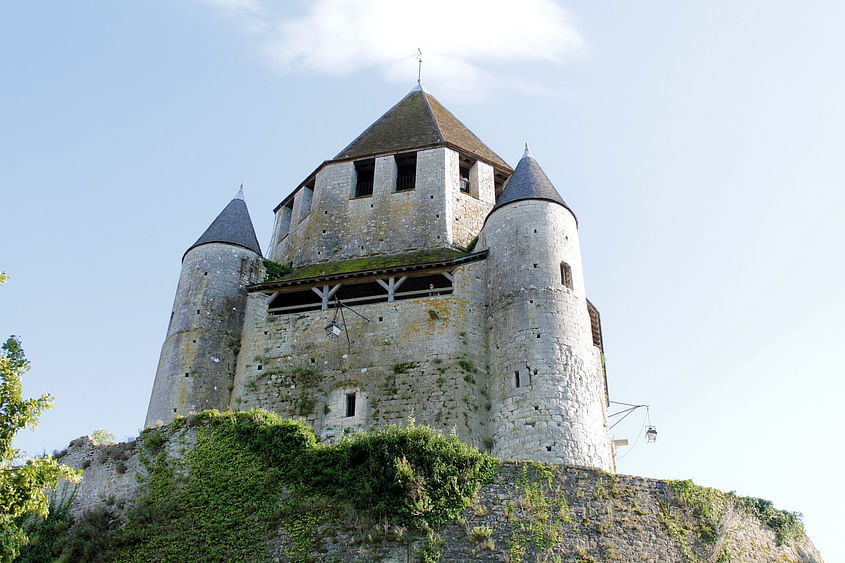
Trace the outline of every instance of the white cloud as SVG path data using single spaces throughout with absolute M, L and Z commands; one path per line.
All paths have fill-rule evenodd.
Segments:
M 404 2 L 400 0 L 315 0 L 303 5 L 303 12 L 293 16 L 279 12 L 279 8 L 261 0 L 205 0 L 207 4 L 230 14 L 259 38 L 262 50 L 283 72 L 305 71 L 339 75 L 353 73 L 366 68 L 376 68 L 388 80 L 412 83 L 416 78 L 416 50 L 421 47 L 423 55 L 423 84 L 455 92 L 477 91 L 490 84 L 492 76 L 508 64 L 523 62 L 544 62 L 555 65 L 583 51 L 584 42 L 567 11 L 551 0 L 431 0 L 424 2 Z

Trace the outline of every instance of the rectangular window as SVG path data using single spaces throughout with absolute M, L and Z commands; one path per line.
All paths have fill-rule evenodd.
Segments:
M 415 189 L 416 161 L 416 152 L 399 154 L 395 155 L 395 159 L 397 167 L 396 192 L 406 191 Z
M 591 324 L 592 339 L 593 345 L 603 350 L 600 316 L 598 311 L 588 299 L 587 303 L 587 307 L 590 318 Z
M 478 199 L 479 195 L 478 161 L 466 154 L 459 153 L 458 167 L 459 175 L 459 188 L 461 193 L 467 194 Z
M 514 371 L 514 377 L 515 387 L 518 388 L 520 387 L 520 374 L 518 370 Z
M 354 197 L 362 197 L 371 196 L 373 192 L 374 175 L 375 163 L 375 159 L 367 159 L 355 162 L 356 179 Z
M 346 417 L 355 417 L 356 401 L 356 392 L 346 394 Z
M 573 287 L 571 268 L 567 263 L 561 262 L 560 268 L 561 270 L 561 282 L 566 288 L 572 289 Z
M 470 193 L 470 168 L 462 164 L 459 167 L 459 173 L 460 191 L 464 193 Z

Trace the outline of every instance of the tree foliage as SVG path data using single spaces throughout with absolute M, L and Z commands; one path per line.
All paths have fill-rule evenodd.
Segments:
M 48 501 L 43 489 L 56 486 L 60 478 L 78 483 L 81 473 L 46 456 L 28 459 L 20 465 L 13 464 L 20 459 L 20 452 L 13 447 L 13 439 L 18 430 L 28 427 L 35 427 L 42 412 L 51 406 L 52 396 L 45 394 L 38 398 L 22 399 L 21 377 L 29 368 L 29 363 L 26 359 L 18 339 L 13 336 L 4 343 L 0 352 L 0 561 L 12 561 L 27 542 L 26 536 L 15 520 L 29 514 L 48 515 Z
M 116 443 L 115 435 L 111 432 L 105 429 L 95 429 L 90 436 L 92 440 L 96 442 L 100 445 L 112 445 Z

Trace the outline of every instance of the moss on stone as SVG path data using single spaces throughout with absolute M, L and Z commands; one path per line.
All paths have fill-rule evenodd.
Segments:
M 386 269 L 452 260 L 465 256 L 465 252 L 448 248 L 440 248 L 411 253 L 383 256 L 366 257 L 349 260 L 311 265 L 296 269 L 278 278 L 268 278 L 264 281 L 291 281 L 318 277 Z

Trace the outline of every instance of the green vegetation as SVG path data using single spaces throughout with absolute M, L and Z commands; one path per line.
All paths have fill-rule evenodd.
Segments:
M 695 559 L 688 542 L 689 536 L 693 535 L 708 545 L 715 545 L 724 531 L 722 523 L 728 507 L 732 504 L 741 508 L 774 531 L 780 544 L 785 541 L 803 536 L 804 531 L 799 514 L 775 509 L 770 501 L 755 498 L 739 497 L 731 493 L 724 493 L 718 490 L 697 485 L 691 479 L 680 481 L 666 481 L 671 495 L 668 503 L 658 497 L 660 521 L 677 541 L 686 558 L 690 560 Z M 672 505 L 676 506 L 682 510 L 673 512 Z M 723 559 L 729 555 L 720 553 L 718 558 Z
M 800 513 L 779 510 L 774 507 L 771 501 L 757 498 L 747 497 L 735 497 L 736 501 L 750 514 L 755 516 L 761 520 L 766 526 L 775 531 L 778 541 L 781 544 L 788 540 L 803 537 L 804 531 Z
M 466 252 L 472 252 L 476 246 L 478 242 L 478 235 L 476 235 L 468 244 L 466 247 Z
M 142 479 L 141 494 L 127 513 L 127 523 L 122 529 L 107 515 L 96 520 L 101 535 L 110 539 L 107 546 L 99 545 L 98 556 L 105 560 L 128 561 L 174 560 L 268 560 L 264 539 L 280 526 L 289 532 L 284 554 L 292 560 L 306 561 L 319 546 L 323 528 L 328 535 L 350 513 L 359 521 L 382 522 L 423 532 L 427 539 L 420 556 L 435 561 L 441 542 L 433 531 L 457 517 L 484 483 L 497 473 L 500 462 L 467 446 L 454 437 L 445 437 L 427 427 L 392 428 L 369 434 L 357 434 L 336 445 L 319 445 L 309 426 L 260 411 L 229 413 L 208 412 L 177 420 L 169 427 L 143 431 L 141 459 L 149 474 Z M 83 547 L 91 542 L 90 533 L 82 537 L 72 531 L 61 541 L 41 531 L 40 557 L 48 550 L 52 555 L 40 558 L 45 561 L 67 553 L 83 554 Z M 197 426 L 197 443 L 180 461 L 169 457 L 164 445 L 182 440 L 184 429 Z
M 423 265 L 436 262 L 451 261 L 467 254 L 457 250 L 441 248 L 397 255 L 360 258 L 330 263 L 325 263 L 308 266 L 284 272 L 284 266 L 265 260 L 265 267 L 267 274 L 264 281 L 288 281 L 340 274 L 388 269 L 397 267 L 413 265 Z M 283 270 L 273 270 L 274 274 L 271 278 L 268 262 Z
M 101 445 L 112 445 L 116 443 L 116 439 L 113 433 L 105 429 L 95 429 L 91 435 L 91 439 L 95 442 Z
M 395 374 L 403 374 L 408 373 L 411 369 L 415 368 L 419 365 L 418 362 L 401 362 L 393 364 L 392 369 Z
M 294 270 L 291 267 L 282 265 L 267 259 L 263 259 L 263 263 L 265 270 L 264 282 L 276 280 L 281 278 L 289 274 Z
M 506 511 L 511 534 L 508 540 L 508 552 L 512 561 L 517 562 L 522 561 L 525 555 L 525 546 L 529 543 L 533 543 L 537 550 L 538 560 L 544 553 L 547 557 L 551 549 L 562 541 L 566 525 L 572 522 L 571 511 L 562 487 L 553 485 L 553 466 L 534 462 L 523 462 L 521 475 L 518 485 L 520 496 L 516 502 L 509 502 Z
M 301 394 L 296 401 L 296 410 L 298 415 L 303 416 L 307 416 L 314 413 L 317 400 L 313 395 L 307 394 Z
M 111 503 L 86 512 L 78 522 L 70 516 L 69 508 L 76 493 L 76 487 L 54 492 L 50 499 L 49 510 L 46 518 L 33 515 L 24 521 L 23 527 L 30 540 L 30 544 L 22 550 L 21 555 L 16 559 L 16 563 L 41 563 L 47 561 L 103 561 L 103 556 L 110 548 L 117 522 L 116 518 L 110 507 Z
M 470 533 L 470 538 L 474 541 L 481 541 L 485 539 L 490 538 L 492 534 L 492 527 L 485 525 L 473 527 Z
M 45 488 L 55 488 L 61 477 L 74 483 L 80 480 L 81 472 L 59 463 L 50 456 L 36 457 L 18 465 L 13 464 L 20 459 L 20 452 L 12 447 L 14 437 L 21 428 L 35 427 L 42 412 L 51 407 L 52 397 L 46 393 L 38 398 L 22 399 L 21 377 L 29 368 L 29 363 L 25 356 L 18 339 L 11 337 L 0 348 L 0 561 L 12 561 L 29 540 L 21 526 L 23 517 L 33 514 L 43 517 L 48 516 L 48 499 L 44 492 Z

